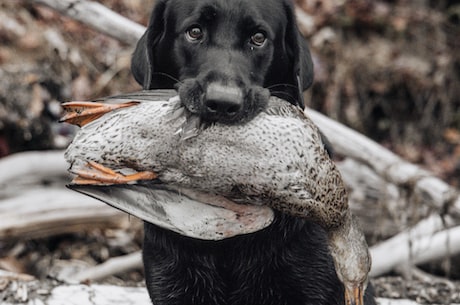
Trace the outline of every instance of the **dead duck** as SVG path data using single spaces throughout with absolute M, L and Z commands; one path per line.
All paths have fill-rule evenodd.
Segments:
M 317 127 L 299 108 L 275 97 L 270 98 L 267 108 L 250 121 L 238 125 L 201 124 L 197 118 L 187 113 L 177 96 L 165 95 L 147 92 L 109 99 L 98 103 L 84 102 L 72 102 L 64 104 L 67 113 L 62 120 L 82 127 L 64 155 L 71 166 L 70 171 L 77 175 L 73 182 L 76 189 L 117 205 L 105 196 L 94 196 L 97 185 L 118 184 L 127 184 L 143 180 L 151 183 L 145 190 L 165 186 L 168 190 L 189 195 L 192 200 L 211 203 L 222 197 L 230 204 L 243 203 L 238 205 L 239 212 L 253 209 L 247 214 L 258 213 L 267 206 L 294 216 L 307 218 L 321 225 L 328 233 L 329 245 L 339 279 L 344 283 L 346 304 L 363 304 L 363 293 L 366 287 L 371 261 L 366 242 L 349 209 L 346 190 L 340 174 L 326 152 Z M 259 213 L 262 228 L 270 223 L 270 213 Z M 134 211 L 139 202 L 133 199 L 128 203 Z M 224 232 L 219 235 L 222 239 L 231 236 Z M 240 228 L 245 228 L 248 223 L 239 223 Z M 138 193 L 147 194 L 138 188 Z M 127 169 L 134 172 L 126 174 Z

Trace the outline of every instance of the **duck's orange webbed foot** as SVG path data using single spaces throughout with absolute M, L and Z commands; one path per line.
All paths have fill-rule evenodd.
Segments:
M 95 185 L 118 184 L 127 184 L 135 182 L 141 180 L 153 180 L 157 178 L 157 176 L 154 172 L 148 171 L 137 172 L 137 173 L 126 175 L 116 172 L 111 169 L 104 166 L 93 161 L 89 161 L 84 169 L 76 169 L 71 171 L 78 176 L 73 179 L 72 183 L 81 185 L 88 184 Z
M 133 106 L 140 103 L 136 101 L 132 101 L 124 103 L 115 104 L 111 104 L 95 102 L 86 102 L 75 101 L 71 102 L 68 102 L 61 104 L 66 113 L 59 121 L 68 123 L 76 125 L 80 127 L 84 126 L 92 121 L 97 119 L 106 113 L 118 109 Z

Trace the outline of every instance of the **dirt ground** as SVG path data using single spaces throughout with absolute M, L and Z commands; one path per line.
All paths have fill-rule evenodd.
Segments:
M 310 42 L 315 64 L 316 82 L 306 95 L 310 106 L 364 133 L 412 162 L 421 164 L 454 186 L 460 187 L 460 39 L 460 1 L 368 1 L 298 0 L 300 29 Z M 130 58 L 133 48 L 97 32 L 50 9 L 23 1 L 3 1 L 0 5 L 0 157 L 27 150 L 46 150 L 66 147 L 75 130 L 57 122 L 61 112 L 60 101 L 86 99 L 141 89 L 129 74 Z M 140 250 L 142 241 L 142 227 L 139 221 L 132 219 L 130 227 L 122 229 L 103 228 L 33 240 L 0 241 L 0 268 L 30 274 L 43 279 L 52 277 L 49 270 L 59 269 L 59 264 L 71 260 L 82 261 L 92 265 L 113 257 Z M 450 263 L 440 262 L 424 266 L 414 272 L 397 272 L 372 280 L 377 296 L 392 298 L 409 298 L 423 304 L 443 304 L 460 303 L 460 267 L 455 257 Z M 136 22 L 146 24 L 154 0 L 106 0 L 100 2 Z M 104 281 L 124 285 L 143 285 L 143 271 L 138 269 Z M 0 282 L 0 297 L 5 298 L 6 290 L 2 290 Z

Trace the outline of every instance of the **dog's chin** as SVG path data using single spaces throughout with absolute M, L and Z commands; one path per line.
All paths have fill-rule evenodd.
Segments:
M 204 108 L 206 96 L 205 91 L 205 85 L 201 85 L 200 82 L 195 79 L 187 79 L 181 83 L 178 89 L 181 102 L 186 109 L 191 113 L 199 116 L 203 122 L 214 123 L 220 123 L 229 125 L 238 124 L 242 124 L 251 120 L 266 108 L 270 95 L 270 93 L 268 89 L 258 86 L 251 86 L 243 90 L 244 94 L 243 103 L 241 110 L 232 115 L 224 114 L 206 112 Z

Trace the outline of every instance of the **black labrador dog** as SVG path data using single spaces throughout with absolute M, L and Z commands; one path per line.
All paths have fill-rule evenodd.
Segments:
M 146 89 L 173 88 L 177 89 L 186 108 L 206 121 L 216 121 L 230 124 L 239 123 L 249 120 L 265 106 L 271 94 L 303 107 L 302 92 L 311 85 L 313 77 L 312 62 L 308 47 L 297 28 L 292 4 L 287 0 L 158 0 L 151 17 L 147 31 L 139 41 L 132 60 L 132 71 L 136 80 Z M 259 305 L 344 304 L 344 290 L 336 275 L 332 259 L 327 248 L 325 232 L 317 225 L 308 221 L 278 213 L 270 226 L 258 232 L 218 241 L 197 240 L 145 223 L 145 234 L 143 255 L 147 288 L 154 305 Z M 365 299 L 367 305 L 375 304 L 373 298 L 367 293 Z

